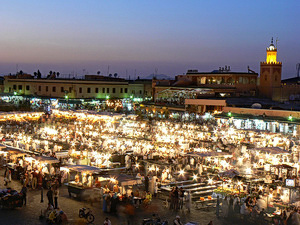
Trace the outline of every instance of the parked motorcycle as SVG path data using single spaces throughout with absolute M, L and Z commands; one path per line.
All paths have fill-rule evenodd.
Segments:
M 154 215 L 153 213 L 152 218 L 147 218 L 143 219 L 142 224 L 143 225 L 168 225 L 168 221 L 167 220 L 161 221 L 161 220 L 155 213 Z
M 88 208 L 82 208 L 80 209 L 79 210 L 79 216 L 80 218 L 84 218 L 90 223 L 92 223 L 93 222 L 95 218 L 93 214 L 92 214 L 90 209 Z

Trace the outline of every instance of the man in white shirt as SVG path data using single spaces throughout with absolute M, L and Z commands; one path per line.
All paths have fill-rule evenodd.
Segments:
M 261 196 L 260 195 L 257 199 L 257 203 L 256 204 L 258 207 L 258 211 L 262 211 L 262 209 L 266 209 L 267 208 L 267 204 L 265 200 L 261 198 L 263 197 Z
M 174 221 L 174 225 L 183 225 L 183 224 L 180 219 L 180 216 L 176 216 L 176 219 Z
M 106 225 L 111 225 L 111 221 L 107 218 L 106 218 L 103 224 Z

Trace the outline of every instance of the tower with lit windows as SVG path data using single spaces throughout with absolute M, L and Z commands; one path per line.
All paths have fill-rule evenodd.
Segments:
M 273 38 L 272 38 L 270 46 L 266 49 L 267 54 L 266 61 L 260 63 L 260 76 L 259 95 L 262 97 L 271 98 L 269 99 L 277 100 L 277 92 L 278 94 L 281 86 L 281 83 L 282 62 L 277 62 L 277 49 L 274 45 L 273 42 Z

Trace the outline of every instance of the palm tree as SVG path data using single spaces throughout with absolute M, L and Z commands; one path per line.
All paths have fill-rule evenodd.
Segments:
M 42 75 L 40 71 L 38 69 L 37 74 L 37 78 L 40 79 L 41 79 L 41 75 Z

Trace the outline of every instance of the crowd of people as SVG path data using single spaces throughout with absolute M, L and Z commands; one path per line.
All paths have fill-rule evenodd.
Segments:
M 242 173 L 249 171 L 253 174 L 257 168 L 263 168 L 267 163 L 289 163 L 296 167 L 299 159 L 298 149 L 299 143 L 297 136 L 235 129 L 232 121 L 222 122 L 213 118 L 200 118 L 195 121 L 186 122 L 173 120 L 140 120 L 136 117 L 125 117 L 121 115 L 110 116 L 103 114 L 91 114 L 83 112 L 73 112 L 57 111 L 47 118 L 34 121 L 10 122 L 0 124 L 3 143 L 10 141 L 13 146 L 36 155 L 41 155 L 58 159 L 59 167 L 43 167 L 26 161 L 24 157 L 12 157 L 10 153 L 5 156 L 6 163 L 14 163 L 13 169 L 7 169 L 4 175 L 6 183 L 9 183 L 13 176 L 21 180 L 25 188 L 39 189 L 43 188 L 47 190 L 48 203 L 55 209 L 59 207 L 59 186 L 66 178 L 66 173 L 59 170 L 60 165 L 71 165 L 83 163 L 92 166 L 104 168 L 111 168 L 116 164 L 127 168 L 126 172 L 144 180 L 144 189 L 132 190 L 129 195 L 120 194 L 119 190 L 102 187 L 103 192 L 102 196 L 104 212 L 116 212 L 121 202 L 134 208 L 146 205 L 158 194 L 160 185 L 178 181 L 194 180 L 199 183 L 208 182 L 209 176 L 217 178 L 218 172 L 234 169 Z M 266 206 L 262 207 L 258 204 L 262 199 L 258 196 L 250 204 L 241 202 L 238 197 L 222 200 L 222 213 L 224 217 L 235 214 L 252 215 L 257 218 Z M 178 211 L 186 207 L 190 211 L 193 192 L 184 186 L 180 188 L 174 186 L 169 194 L 169 209 Z M 272 156 L 258 151 L 252 151 L 248 149 L 266 148 L 279 147 L 290 154 Z M 293 178 L 297 179 L 298 171 L 280 175 L 282 180 L 286 178 Z M 113 157 L 119 157 L 117 162 L 112 160 Z M 63 151 L 67 156 L 62 157 Z M 223 153 L 228 155 L 228 157 L 222 156 Z M 89 181 L 83 182 L 88 186 Z M 205 153 L 209 156 L 201 156 Z M 213 157 L 219 155 L 223 157 Z
M 261 225 L 271 223 L 275 225 L 289 225 L 300 224 L 300 208 L 293 206 L 283 209 L 275 213 L 271 213 L 267 211 L 268 207 L 267 199 L 263 197 L 261 191 L 256 195 L 252 195 L 252 198 L 249 194 L 247 197 L 241 199 L 238 195 L 234 196 L 226 196 L 223 198 L 217 197 L 216 211 L 216 215 L 219 219 L 221 217 L 228 220 L 232 222 L 242 221 L 245 223 L 256 223 Z

